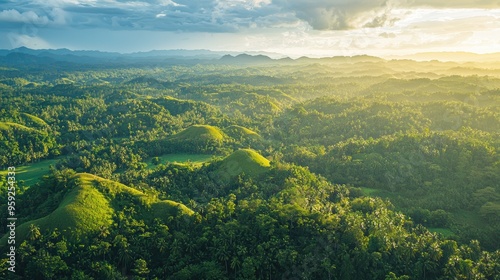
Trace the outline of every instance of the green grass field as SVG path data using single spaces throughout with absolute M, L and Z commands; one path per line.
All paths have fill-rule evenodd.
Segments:
M 195 165 L 200 165 L 205 162 L 207 162 L 212 159 L 213 155 L 201 154 L 187 154 L 181 153 L 183 154 L 168 154 L 161 156 L 157 157 L 160 159 L 160 163 L 162 164 L 169 163 L 183 163 L 190 162 Z M 156 165 L 152 163 L 153 159 L 154 158 L 150 158 L 146 160 L 147 165 L 147 169 L 154 169 Z
M 42 177 L 44 175 L 48 174 L 50 165 L 55 165 L 59 159 L 50 159 L 48 160 L 44 160 L 29 165 L 21 166 L 15 166 L 16 168 L 15 173 L 16 171 L 16 180 L 18 184 L 23 181 L 22 185 L 27 186 L 31 186 L 38 182 Z M 0 176 L 7 176 L 7 170 L 0 171 Z

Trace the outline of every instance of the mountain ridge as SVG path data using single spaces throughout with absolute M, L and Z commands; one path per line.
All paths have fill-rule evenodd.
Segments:
M 202 49 L 196 50 L 177 49 L 167 50 L 153 50 L 145 52 L 122 53 L 93 50 L 47 49 L 32 49 L 25 47 L 21 47 L 9 50 L 0 48 L 0 65 L 39 67 L 43 65 L 48 65 L 61 68 L 73 65 L 99 65 L 103 66 L 110 65 L 156 65 L 160 66 L 169 65 L 221 64 L 236 65 L 268 64 L 272 63 L 284 65 L 290 65 L 302 63 L 348 63 L 352 64 L 360 62 L 369 63 L 398 60 L 431 61 L 435 60 L 443 62 L 469 63 L 491 63 L 500 62 L 500 52 L 495 53 L 481 54 L 466 52 L 429 52 L 398 56 L 379 57 L 370 55 L 334 56 L 317 58 L 304 56 L 295 58 L 276 53 L 252 51 L 243 52 L 227 51 L 215 51 Z

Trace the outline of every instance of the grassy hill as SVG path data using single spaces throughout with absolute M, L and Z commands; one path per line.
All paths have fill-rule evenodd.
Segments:
M 15 129 L 19 131 L 28 132 L 36 132 L 41 133 L 41 132 L 33 128 L 31 128 L 21 124 L 10 122 L 0 122 L 0 130 L 13 130 Z
M 77 175 L 81 181 L 78 185 L 67 193 L 57 209 L 45 217 L 20 224 L 16 229 L 16 243 L 20 243 L 28 236 L 30 224 L 37 225 L 42 233 L 48 230 L 58 229 L 69 237 L 74 238 L 96 231 L 102 226 L 111 226 L 113 209 L 111 207 L 110 203 L 103 194 L 93 187 L 87 176 L 83 175 Z M 0 239 L 1 246 L 6 243 L 6 235 Z
M 193 125 L 178 133 L 170 137 L 171 140 L 180 141 L 197 141 L 195 142 L 202 141 L 215 141 L 219 142 L 224 140 L 227 136 L 218 128 L 213 126 L 207 125 Z
M 237 139 L 243 139 L 247 138 L 260 139 L 260 135 L 256 132 L 249 129 L 245 127 L 237 125 L 231 125 L 231 126 L 224 128 L 224 132 L 231 137 Z
M 217 127 L 208 125 L 193 125 L 175 134 L 160 141 L 157 148 L 151 150 L 150 155 L 153 156 L 158 156 L 166 154 L 176 154 L 180 153 L 189 154 L 213 154 L 220 148 L 221 148 L 228 138 L 228 137 L 222 130 Z
M 183 204 L 168 200 L 159 200 L 140 191 L 120 183 L 102 178 L 91 174 L 83 173 L 84 174 L 79 174 L 83 183 L 89 185 L 96 181 L 100 182 L 99 187 L 100 186 L 102 192 L 106 193 L 108 197 L 112 200 L 113 205 L 117 210 L 120 209 L 120 204 L 124 202 L 119 200 L 127 195 L 131 201 L 145 206 L 142 213 L 144 219 L 152 220 L 155 218 L 166 218 L 172 215 L 181 214 L 192 215 L 194 212 Z M 119 195 L 121 198 L 117 199 Z
M 192 215 L 194 212 L 183 204 L 168 200 L 160 200 L 155 197 L 146 194 L 140 191 L 117 182 L 109 180 L 87 173 L 80 173 L 75 175 L 77 182 L 77 186 L 70 190 L 65 196 L 57 208 L 47 216 L 18 225 L 16 229 L 16 243 L 20 243 L 28 236 L 30 225 L 35 224 L 40 228 L 40 232 L 52 231 L 56 228 L 58 229 L 69 238 L 79 238 L 97 231 L 103 226 L 108 227 L 113 223 L 112 218 L 114 213 L 122 209 L 122 206 L 132 203 L 135 205 L 141 205 L 138 211 L 140 217 L 151 222 L 155 218 L 166 219 L 170 216 L 179 214 Z M 6 244 L 7 234 L 0 239 L 0 246 Z
M 261 155 L 257 152 L 251 149 L 241 149 L 236 151 L 221 161 L 218 171 L 223 174 L 227 174 L 230 176 L 236 176 L 242 173 L 252 176 L 258 175 L 266 172 L 270 165 L 270 161 Z
M 21 113 L 20 115 L 23 120 L 28 123 L 32 123 L 35 126 L 37 126 L 44 129 L 49 127 L 49 125 L 42 119 L 36 116 L 26 113 Z

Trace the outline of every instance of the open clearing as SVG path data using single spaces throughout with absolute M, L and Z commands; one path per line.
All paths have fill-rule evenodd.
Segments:
M 186 154 L 182 153 L 184 154 L 169 154 L 157 157 L 160 159 L 160 163 L 162 164 L 169 163 L 182 163 L 191 162 L 192 164 L 199 165 L 212 159 L 213 155 L 205 154 Z M 152 163 L 153 159 L 154 158 L 149 158 L 146 162 L 148 166 L 148 168 L 153 169 L 156 165 Z
M 42 177 L 44 175 L 48 174 L 50 169 L 50 165 L 55 165 L 59 159 L 50 159 L 46 160 L 42 160 L 42 161 L 23 166 L 15 166 L 16 170 L 15 169 L 16 175 L 16 182 L 24 181 L 22 185 L 27 186 L 31 186 L 37 183 Z M 1 176 L 7 176 L 7 170 L 2 170 L 0 173 Z

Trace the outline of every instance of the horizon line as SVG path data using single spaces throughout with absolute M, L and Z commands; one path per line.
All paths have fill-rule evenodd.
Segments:
M 484 53 L 468 51 L 431 51 L 392 55 L 376 55 L 368 53 L 355 53 L 347 55 L 314 55 L 310 54 L 296 55 L 292 55 L 270 51 L 262 50 L 247 50 L 243 51 L 231 50 L 227 50 L 197 49 L 153 49 L 145 51 L 141 51 L 125 52 L 104 50 L 92 49 L 73 49 L 65 47 L 63 48 L 34 48 L 23 46 L 9 49 L 0 49 L 0 51 L 8 51 L 15 52 L 16 50 L 23 49 L 34 51 L 59 51 L 64 50 L 72 52 L 96 52 L 104 54 L 129 55 L 144 54 L 155 52 L 181 51 L 192 52 L 199 51 L 217 53 L 223 56 L 229 55 L 231 56 L 245 54 L 252 56 L 264 55 L 273 60 L 285 59 L 287 58 L 295 60 L 302 58 L 316 59 L 342 57 L 353 57 L 366 56 L 387 59 L 408 59 L 413 56 L 434 55 L 441 55 L 450 56 L 454 55 L 459 56 L 459 55 L 478 56 L 500 55 L 500 52 L 488 52 Z M 465 60 L 457 59 L 461 62 Z M 202 54 L 192 56 L 198 56 Z

